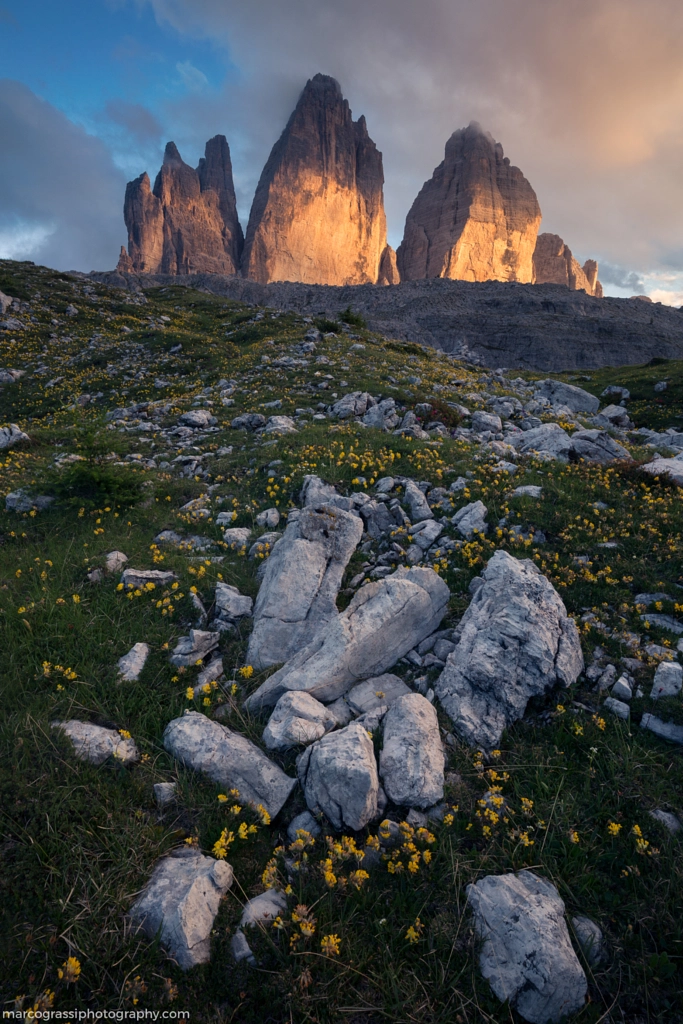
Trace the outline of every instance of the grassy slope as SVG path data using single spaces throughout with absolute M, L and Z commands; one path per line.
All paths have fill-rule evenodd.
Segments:
M 680 497 L 674 489 L 644 482 L 633 471 L 530 463 L 513 481 L 543 484 L 543 500 L 510 499 L 510 479 L 496 476 L 464 443 L 417 443 L 357 427 L 314 423 L 268 447 L 228 427 L 232 416 L 282 397 L 282 414 L 361 387 L 416 403 L 442 384 L 447 401 L 482 388 L 477 374 L 415 346 L 385 343 L 361 330 L 366 349 L 355 353 L 342 335 L 317 345 L 332 363 L 289 371 L 261 368 L 261 356 L 289 352 L 308 327 L 294 314 L 252 323 L 254 310 L 181 289 L 150 294 L 148 305 L 136 306 L 96 286 L 88 297 L 68 279 L 29 265 L 5 263 L 0 269 L 0 289 L 32 300 L 34 323 L 28 331 L 0 337 L 0 365 L 21 368 L 42 359 L 49 371 L 0 388 L 0 422 L 18 421 L 33 440 L 0 458 L 3 494 L 23 485 L 47 491 L 71 471 L 54 469 L 54 452 L 80 454 L 101 474 L 99 493 L 67 496 L 37 516 L 0 513 L 0 629 L 2 636 L 0 955 L 3 999 L 24 995 L 31 1006 L 47 988 L 55 992 L 55 1008 L 136 1006 L 190 1008 L 194 1019 L 236 1021 L 474 1021 L 511 1019 L 479 976 L 465 905 L 465 885 L 483 875 L 531 866 L 556 883 L 569 910 L 600 922 L 610 954 L 589 976 L 591 1001 L 577 1020 L 682 1021 L 683 941 L 680 844 L 647 816 L 653 806 L 683 812 L 681 752 L 637 728 L 638 715 L 653 707 L 647 698 L 634 703 L 632 727 L 599 711 L 597 695 L 578 686 L 541 704 L 504 736 L 501 757 L 486 765 L 462 745 L 447 748 L 452 825 L 436 828 L 432 863 L 414 875 L 375 869 L 360 891 L 327 888 L 315 866 L 296 883 L 292 903 L 315 904 L 316 936 L 289 949 L 294 926 L 253 939 L 261 969 L 233 965 L 228 946 L 245 898 L 261 890 L 261 873 L 303 798 L 296 793 L 277 821 L 228 851 L 238 879 L 216 918 L 211 963 L 184 976 L 157 945 L 129 934 L 124 915 L 159 856 L 189 837 L 208 853 L 231 818 L 214 785 L 178 767 L 160 745 L 164 726 L 191 703 L 185 691 L 197 672 L 174 673 L 166 653 L 193 620 L 187 592 L 194 585 L 209 605 L 217 576 L 255 595 L 255 563 L 220 548 L 221 530 L 211 522 L 194 527 L 177 510 L 206 487 L 206 481 L 181 479 L 172 471 L 111 467 L 128 453 L 157 454 L 170 448 L 106 428 L 105 410 L 143 400 L 168 401 L 168 424 L 220 378 L 237 379 L 234 407 L 213 406 L 221 428 L 204 447 L 235 446 L 232 455 L 209 459 L 215 510 L 234 508 L 236 525 L 253 525 L 255 512 L 276 502 L 285 511 L 308 471 L 349 490 L 358 473 L 371 481 L 393 469 L 437 484 L 472 468 L 471 500 L 484 499 L 492 523 L 509 511 L 511 521 L 544 529 L 546 545 L 515 544 L 506 531 L 466 546 L 439 566 L 453 593 L 450 624 L 467 608 L 467 585 L 497 546 L 537 560 L 574 615 L 592 607 L 612 635 L 581 626 L 587 657 L 598 642 L 615 658 L 629 655 L 628 634 L 644 632 L 632 595 L 643 590 L 674 590 L 682 582 Z M 116 590 L 117 576 L 92 585 L 85 575 L 117 547 L 138 567 L 153 567 L 152 538 L 165 527 L 214 538 L 224 562 L 198 561 L 167 550 L 156 566 L 178 572 L 182 596 L 164 616 L 159 592 L 130 599 Z M 633 392 L 639 425 L 672 426 L 682 409 L 683 364 L 596 372 L 584 386 L 600 392 L 606 383 L 625 383 Z M 48 727 L 51 719 L 81 717 L 131 731 L 144 756 L 136 767 L 83 765 Z M 152 654 L 137 684 L 116 683 L 115 661 L 141 638 L 152 644 Z M 492 783 L 501 785 L 509 813 L 486 835 L 479 799 Z M 179 802 L 162 816 L 154 806 L 152 784 L 177 779 Z M 259 741 L 263 722 L 244 718 L 237 700 L 225 721 Z M 222 643 L 228 677 L 244 662 L 244 636 Z M 69 954 L 81 960 L 82 978 L 69 986 L 57 973 Z M 322 955 L 319 939 L 330 933 L 342 939 L 339 957 Z M 632 826 L 640 826 L 654 853 L 638 854 Z M 661 405 L 650 383 L 668 377 L 672 382 Z M 646 694 L 656 664 L 652 659 L 640 674 Z M 416 944 L 404 937 L 418 917 L 422 927 Z M 318 373 L 333 375 L 329 388 L 317 394 Z M 240 696 L 261 680 L 237 677 Z M 103 395 L 84 407 L 73 404 L 80 394 Z M 346 579 L 358 572 L 364 556 L 355 554 Z M 575 554 L 591 555 L 590 568 L 576 566 Z M 596 547 L 611 538 L 620 541 L 617 552 Z M 683 721 L 679 698 L 665 710 Z M 334 868 L 344 878 L 356 866 L 349 861 Z M 649 637 L 670 643 L 673 637 L 651 628 Z M 611 507 L 601 514 L 589 506 L 600 499 Z M 70 301 L 80 309 L 75 319 L 64 315 Z M 609 821 L 622 826 L 616 838 L 608 834 Z M 292 774 L 294 753 L 280 760 Z M 219 690 L 210 701 L 230 702 Z

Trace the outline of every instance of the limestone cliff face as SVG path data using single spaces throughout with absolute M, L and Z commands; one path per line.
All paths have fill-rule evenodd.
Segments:
M 467 128 L 455 131 L 446 144 L 444 161 L 437 167 L 418 195 L 407 217 L 403 240 L 397 252 L 399 272 L 403 281 L 437 277 L 471 281 L 497 280 L 530 283 L 533 277 L 533 256 L 541 215 L 535 192 L 520 170 L 504 157 L 502 146 L 473 121 Z
M 550 233 L 541 233 L 538 237 L 533 259 L 534 276 L 532 282 L 540 284 L 556 284 L 563 285 L 571 290 L 584 290 L 587 294 L 603 298 L 603 290 L 598 278 L 598 263 L 593 260 L 587 260 L 582 267 L 573 256 L 571 250 L 558 235 Z
M 248 225 L 242 267 L 244 276 L 261 283 L 284 281 L 334 285 L 395 282 L 396 266 L 386 242 L 386 222 L 383 203 L 383 177 L 382 156 L 369 136 L 364 117 L 355 122 L 337 81 L 320 73 L 307 82 L 296 107 L 266 163 L 255 194 Z
M 229 147 L 224 136 L 216 136 L 207 142 L 204 155 L 196 170 L 183 162 L 174 143 L 167 143 L 163 164 L 152 191 L 147 173 L 127 184 L 124 206 L 124 217 L 129 237 L 128 260 L 120 259 L 118 268 L 151 273 L 186 274 L 204 272 L 230 275 L 238 273 L 243 243 L 243 234 L 237 215 Z

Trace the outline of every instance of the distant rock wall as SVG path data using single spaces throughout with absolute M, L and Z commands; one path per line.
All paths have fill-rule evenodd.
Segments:
M 588 294 L 597 297 L 603 297 L 602 286 L 598 279 L 598 263 L 593 260 L 587 260 L 582 267 L 573 256 L 571 250 L 557 234 L 541 233 L 538 237 L 533 257 L 533 283 L 563 285 L 571 290 L 583 290 Z
M 144 173 L 127 185 L 124 206 L 124 216 L 129 238 L 128 254 L 122 250 L 118 269 L 124 272 L 159 273 L 181 275 L 205 272 L 226 275 L 238 273 L 243 245 L 243 235 L 237 214 L 229 147 L 224 136 L 218 135 L 207 142 L 204 155 L 196 170 L 183 162 L 174 142 L 167 143 L 163 164 L 152 191 L 148 175 Z
M 319 74 L 309 80 L 281 136 L 273 148 L 260 179 L 251 210 L 242 265 L 244 276 L 257 282 L 292 281 L 313 284 L 344 285 L 397 282 L 396 262 L 386 242 L 386 222 L 383 200 L 383 178 L 382 156 L 369 136 L 363 116 L 356 123 L 335 79 Z
M 533 256 L 541 213 L 535 192 L 520 170 L 504 157 L 502 146 L 473 121 L 467 128 L 454 132 L 445 145 L 445 158 L 422 188 L 407 216 L 403 240 L 397 252 L 401 280 L 419 280 L 427 278 L 443 278 L 478 282 L 492 280 L 528 283 L 533 280 Z

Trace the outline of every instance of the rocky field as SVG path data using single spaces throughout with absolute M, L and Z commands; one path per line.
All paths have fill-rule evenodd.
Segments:
M 135 292 L 21 263 L 0 261 L 0 463 L 5 510 L 0 527 L 0 628 L 2 635 L 0 974 L 5 1009 L 183 1010 L 199 1021 L 350 1022 L 611 1021 L 682 1022 L 683 938 L 681 915 L 683 560 L 683 363 L 655 357 L 646 365 L 558 374 L 488 370 L 421 345 L 384 338 L 341 303 L 315 318 L 167 284 Z

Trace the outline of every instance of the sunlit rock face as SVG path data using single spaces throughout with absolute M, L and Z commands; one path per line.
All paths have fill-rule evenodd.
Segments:
M 335 79 L 319 74 L 308 81 L 282 135 L 273 148 L 261 176 L 253 202 L 247 232 L 242 266 L 244 276 L 261 283 L 285 281 L 332 285 L 396 283 L 398 279 L 393 252 L 387 247 L 384 205 L 382 156 L 369 136 L 364 116 L 355 121 Z
M 123 271 L 176 274 L 181 275 L 202 272 L 230 275 L 238 273 L 243 243 L 243 234 L 237 215 L 229 147 L 224 136 L 217 135 L 206 143 L 205 153 L 196 170 L 184 163 L 174 143 L 167 143 L 163 164 L 152 190 L 146 172 L 127 185 L 124 206 L 124 216 L 129 238 L 128 256 L 122 253 L 118 268 Z
M 397 252 L 399 272 L 402 280 L 442 278 L 472 281 L 498 280 L 531 283 L 533 279 L 533 256 L 541 214 L 535 192 L 520 170 L 504 156 L 502 146 L 473 121 L 467 128 L 455 131 L 445 145 L 445 158 L 422 188 L 408 214 L 403 240 Z
M 598 279 L 598 263 L 593 260 L 587 260 L 582 267 L 573 256 L 571 250 L 557 234 L 541 233 L 538 237 L 533 257 L 534 283 L 543 284 L 560 284 L 572 290 L 584 290 L 587 294 L 602 298 L 603 294 L 602 286 Z

